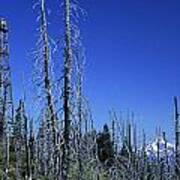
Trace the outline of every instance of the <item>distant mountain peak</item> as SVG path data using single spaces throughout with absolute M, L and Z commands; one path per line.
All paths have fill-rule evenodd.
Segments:
M 159 147 L 159 151 L 160 157 L 162 157 L 166 154 L 165 153 L 167 149 L 167 154 L 169 156 L 173 154 L 175 147 L 174 145 L 168 142 L 165 142 L 164 138 L 161 136 L 157 136 L 159 137 L 156 137 L 154 141 L 146 146 L 146 152 L 148 156 L 152 155 L 156 157 L 158 152 L 158 145 Z M 167 148 L 166 147 L 167 145 Z

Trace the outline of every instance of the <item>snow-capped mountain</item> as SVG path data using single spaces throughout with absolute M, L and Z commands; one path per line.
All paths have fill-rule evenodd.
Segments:
M 146 152 L 148 156 L 149 157 L 154 159 L 155 158 L 158 156 L 158 145 L 159 147 L 159 154 L 160 158 L 162 158 L 166 156 L 168 156 L 170 158 L 173 156 L 175 147 L 174 146 L 174 145 L 168 142 L 167 143 L 167 148 L 165 148 L 166 144 L 165 139 L 164 141 L 163 137 L 160 136 L 158 137 L 151 143 L 146 146 Z

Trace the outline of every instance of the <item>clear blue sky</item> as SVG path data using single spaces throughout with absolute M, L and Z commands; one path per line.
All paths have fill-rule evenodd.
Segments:
M 160 123 L 164 129 L 172 130 L 173 103 L 172 99 L 174 95 L 180 95 L 180 0 L 150 0 L 152 1 L 143 0 L 83 0 L 82 7 L 88 12 L 88 17 L 81 27 L 83 38 L 83 42 L 86 48 L 87 63 L 86 68 L 85 89 L 85 93 L 89 99 L 92 107 L 94 117 L 98 126 L 108 120 L 108 110 L 113 108 L 124 111 L 128 108 L 134 111 L 137 115 L 137 122 L 141 128 L 143 127 L 151 134 L 156 126 Z M 0 16 L 6 17 L 10 24 L 11 64 L 12 68 L 14 95 L 16 99 L 22 94 L 21 90 L 22 72 L 30 74 L 28 52 L 34 47 L 36 39 L 36 29 L 38 25 L 36 21 L 36 13 L 32 10 L 33 2 L 26 0 L 0 0 Z M 59 26 L 61 20 L 59 14 L 61 13 L 58 9 L 59 0 L 48 0 L 48 5 L 51 11 L 50 30 L 52 37 L 56 39 L 61 37 L 61 26 Z

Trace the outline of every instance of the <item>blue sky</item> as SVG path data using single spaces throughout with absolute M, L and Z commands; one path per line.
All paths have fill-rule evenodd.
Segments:
M 90 102 L 92 109 L 94 118 L 98 127 L 99 127 L 105 122 L 109 121 L 108 114 L 108 110 L 112 108 L 126 113 L 127 109 L 133 110 L 136 115 L 136 121 L 140 128 L 144 127 L 149 134 L 153 134 L 156 125 L 160 125 L 166 130 L 171 131 L 173 126 L 173 95 L 180 95 L 180 0 L 153 0 L 149 1 L 145 0 L 85 0 L 81 2 L 83 8 L 87 11 L 88 15 L 85 22 L 82 23 L 81 27 L 83 38 L 83 42 L 86 49 L 87 65 L 86 63 L 85 86 L 84 91 Z M 29 65 L 30 61 L 27 53 L 34 48 L 37 37 L 36 30 L 38 24 L 36 20 L 37 13 L 32 8 L 34 1 L 24 0 L 1 0 L 0 15 L 8 19 L 10 26 L 11 63 L 13 80 L 13 85 L 15 100 L 22 95 L 22 73 L 29 75 L 31 70 Z M 48 6 L 51 11 L 50 18 L 50 30 L 51 36 L 55 39 L 61 38 L 62 27 L 60 26 L 61 22 L 59 6 L 60 1 L 56 0 L 48 0 Z

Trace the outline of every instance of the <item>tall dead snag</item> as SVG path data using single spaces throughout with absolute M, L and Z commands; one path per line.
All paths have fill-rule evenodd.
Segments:
M 40 110 L 44 113 L 41 113 L 44 117 L 40 120 L 44 119 L 45 120 L 46 132 L 46 137 L 45 135 L 47 147 L 46 148 L 47 154 L 46 158 L 47 168 L 47 177 L 50 178 L 54 178 L 54 175 L 57 174 L 57 156 L 55 155 L 57 143 L 56 130 L 56 117 L 54 104 L 52 92 L 51 63 L 51 49 L 48 31 L 48 25 L 46 13 L 46 1 L 44 0 L 39 0 L 39 8 L 40 13 L 39 17 L 40 23 L 39 25 L 40 35 L 39 39 L 37 43 L 37 53 L 35 57 L 36 59 L 36 63 L 38 66 L 38 70 L 35 66 L 37 72 L 35 72 L 35 78 L 38 91 L 40 91 L 39 97 L 41 98 L 42 104 L 41 103 L 42 109 Z
M 17 180 L 22 179 L 31 180 L 32 178 L 30 166 L 30 159 L 28 135 L 28 128 L 27 121 L 28 121 L 27 117 L 25 113 L 24 102 L 23 103 L 20 99 L 18 109 L 17 107 L 14 123 L 14 128 L 13 130 L 15 146 L 15 167 L 16 173 L 15 171 L 15 176 Z
M 146 135 L 143 129 L 143 140 L 142 149 L 142 153 L 141 151 L 142 155 L 141 154 L 142 158 L 142 166 L 140 170 L 141 174 L 140 176 L 142 177 L 140 179 L 144 180 L 146 176 L 147 170 L 147 161 L 146 146 Z
M 9 131 L 7 118 L 6 114 L 7 108 L 7 95 L 6 86 L 5 88 L 4 95 L 3 104 L 2 113 L 3 129 L 3 138 L 2 136 L 3 144 L 3 180 L 8 180 L 9 176 L 8 173 L 9 175 Z
M 175 126 L 175 156 L 176 168 L 175 166 L 176 170 L 175 168 L 177 178 L 179 177 L 180 179 L 180 122 L 179 117 L 178 106 L 178 102 L 177 97 L 174 97 L 174 110 Z
M 20 100 L 18 108 L 17 107 L 16 112 L 14 124 L 14 141 L 16 142 L 15 145 L 15 165 L 16 171 L 15 173 L 16 179 L 20 179 L 24 178 L 22 176 L 22 157 L 23 153 L 22 155 L 23 143 L 23 135 L 22 130 L 23 122 L 21 110 L 22 110 L 22 103 Z
M 37 158 L 35 142 L 35 138 L 33 124 L 33 119 L 31 119 L 29 126 L 30 131 L 29 138 L 29 152 L 30 156 L 29 154 L 30 158 L 30 172 L 32 179 L 37 179 L 35 178 L 36 176 L 37 169 L 37 164 L 35 163 L 35 159 Z
M 24 102 L 22 102 L 22 116 L 24 123 L 23 138 L 24 138 L 25 154 L 25 179 L 30 180 L 32 180 L 32 175 L 30 160 L 30 149 L 28 137 L 28 119 L 26 115 Z
M 44 86 L 46 94 L 47 105 L 48 107 L 48 111 L 50 115 L 50 122 L 52 130 L 52 140 L 55 147 L 56 144 L 56 134 L 55 119 L 55 114 L 54 110 L 52 97 L 51 90 L 50 69 L 50 59 L 49 46 L 48 33 L 47 24 L 46 15 L 45 4 L 45 0 L 42 0 L 41 3 L 41 34 L 43 43 L 43 56 L 44 64 L 43 62 L 44 68 Z
M 137 154 L 138 150 L 137 141 L 137 127 L 135 123 L 133 126 L 133 151 L 134 149 L 133 158 L 133 164 L 135 172 L 134 174 L 134 178 L 137 176 L 136 171 L 137 173 L 138 165 Z M 132 119 L 134 120 L 134 113 Z
M 157 128 L 157 145 L 156 143 L 157 147 L 157 165 L 159 168 L 160 160 L 160 142 L 161 138 L 160 140 L 161 136 L 161 132 L 160 128 Z
M 118 155 L 115 153 L 117 153 L 118 145 L 118 120 L 116 112 L 113 110 L 112 109 L 112 113 L 110 110 L 111 125 L 112 124 L 111 126 L 112 132 L 111 131 L 112 143 L 113 144 L 112 147 L 113 145 L 114 155 Z
M 113 115 L 112 116 L 112 136 L 111 134 L 112 138 L 113 149 L 115 149 L 115 119 Z
M 166 135 L 166 133 L 164 130 L 163 134 L 164 148 L 164 154 L 165 156 L 163 160 L 164 160 L 162 164 L 163 164 L 162 170 L 163 174 L 167 173 L 165 174 L 169 173 L 169 165 L 168 152 L 168 148 L 167 144 L 168 146 L 167 142 L 168 143 Z
M 82 95 L 82 84 L 83 80 L 82 76 L 83 72 L 83 57 L 80 55 L 78 55 L 77 58 L 77 91 L 76 89 L 77 93 L 77 108 L 78 124 L 78 135 L 77 139 L 78 153 L 78 180 L 80 180 L 84 177 L 82 177 L 83 173 L 82 160 L 82 156 L 81 152 L 82 148 L 82 127 L 83 111 L 82 104 L 83 106 L 82 102 L 83 104 Z
M 44 118 L 42 121 L 41 119 L 39 130 L 38 128 L 37 141 L 36 139 L 37 143 L 37 168 L 36 166 L 37 170 L 36 170 L 37 172 L 37 176 L 44 177 L 47 175 L 47 168 L 46 157 L 47 155 L 45 151 L 46 151 L 46 127 L 47 129 Z
M 66 180 L 68 177 L 69 164 L 70 148 L 70 136 L 71 116 L 70 100 L 71 86 L 71 82 L 72 62 L 72 58 L 71 39 L 71 34 L 70 11 L 70 0 L 64 0 L 64 16 L 65 34 L 65 38 L 64 57 L 64 73 L 63 77 L 64 81 L 63 90 L 63 102 L 64 124 L 63 139 L 62 150 L 61 169 L 61 180 Z
M 10 68 L 9 63 L 9 54 L 8 35 L 8 28 L 7 23 L 5 19 L 0 18 L 0 124 L 2 129 L 0 129 L 1 133 L 0 132 L 1 138 L 0 136 L 3 148 L 3 180 L 4 180 L 8 179 L 9 163 L 9 138 L 11 133 L 13 122 L 13 108 L 12 95 L 11 76 Z

